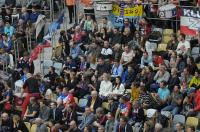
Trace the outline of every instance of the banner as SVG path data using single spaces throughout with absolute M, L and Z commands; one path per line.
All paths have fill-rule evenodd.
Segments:
M 143 15 L 143 6 L 141 5 L 129 6 L 129 5 L 125 3 L 120 3 L 122 4 L 117 5 L 119 4 L 114 4 L 112 5 L 112 9 L 111 13 L 109 17 L 112 22 L 114 26 L 119 27 L 123 26 L 124 18 L 129 18 L 130 21 L 135 25 L 139 24 L 138 23 L 138 19 Z
M 200 14 L 198 10 L 192 9 L 183 9 L 183 16 L 181 16 L 181 20 L 179 21 L 181 21 L 180 26 L 181 33 L 185 33 L 184 34 L 193 36 L 197 35 L 198 31 L 198 30 L 200 27 Z

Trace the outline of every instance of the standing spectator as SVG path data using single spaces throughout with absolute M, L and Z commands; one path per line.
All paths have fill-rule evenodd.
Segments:
M 94 31 L 94 24 L 92 18 L 91 20 L 91 15 L 88 14 L 84 23 L 84 28 L 83 26 L 84 31 L 88 32 L 86 33 L 92 33 L 90 32 Z
M 29 16 L 29 19 L 31 23 L 35 23 L 36 22 L 39 15 L 40 14 L 36 11 L 36 7 L 32 7 L 32 11 Z
M 136 30 L 135 27 L 131 21 L 130 23 L 130 21 L 127 17 L 126 19 L 125 17 L 123 26 L 121 30 L 122 34 L 127 28 L 131 34 L 134 34 L 135 30 Z
M 12 8 L 16 6 L 16 0 L 5 0 L 5 6 L 8 8 Z
M 91 17 L 95 22 L 95 13 L 93 5 L 93 1 L 91 0 L 81 0 L 81 4 L 83 4 L 84 12 L 85 15 L 91 15 Z
M 29 93 L 28 94 L 25 98 L 22 105 L 22 117 L 25 113 L 28 105 L 29 105 L 30 99 L 31 97 L 40 98 L 39 86 L 39 82 L 38 81 L 33 75 L 29 73 L 27 76 L 29 76 L 28 78 L 24 83 L 23 88 L 25 93 Z
M 0 48 L 5 49 L 6 52 L 10 52 L 8 51 L 12 50 L 12 46 L 13 46 L 12 42 L 12 38 L 7 35 L 8 34 L 3 34 L 2 38 L 3 36 L 3 38 L 2 42 L 0 44 Z
M 81 122 L 78 128 L 82 131 L 84 130 L 84 128 L 90 125 L 94 122 L 95 117 L 93 113 L 92 113 L 90 108 L 88 107 L 86 107 L 85 110 L 85 112 L 82 117 L 83 117 Z
M 74 0 L 65 0 L 65 3 L 68 9 L 70 21 L 69 22 L 70 25 L 72 22 L 73 18 L 76 19 L 76 1 Z M 75 19 L 75 21 L 76 21 L 76 20 Z
M 29 17 L 29 13 L 27 12 L 27 8 L 26 7 L 22 7 L 21 11 L 20 18 L 21 19 L 26 23 L 28 21 Z

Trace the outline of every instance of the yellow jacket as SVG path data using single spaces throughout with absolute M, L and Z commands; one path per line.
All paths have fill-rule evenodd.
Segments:
M 193 76 L 189 84 L 189 88 L 193 87 L 194 84 L 197 88 L 200 87 L 200 78 L 195 78 L 197 77 Z
M 134 101 L 138 99 L 139 95 L 139 87 L 137 87 L 133 86 L 131 89 L 131 100 Z

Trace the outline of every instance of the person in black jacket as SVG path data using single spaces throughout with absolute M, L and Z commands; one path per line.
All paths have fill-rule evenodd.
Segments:
M 29 132 L 26 126 L 23 121 L 20 120 L 20 116 L 18 115 L 14 115 L 13 118 L 13 132 L 17 132 L 21 131 L 25 132 Z
M 128 125 L 128 119 L 127 118 L 122 116 L 121 118 L 120 116 L 120 121 L 118 125 L 116 126 L 115 131 L 116 132 L 133 132 L 132 127 L 129 123 Z
M 94 113 L 99 106 L 100 108 L 102 104 L 102 100 L 98 95 L 97 91 L 92 91 L 91 94 L 92 95 L 88 97 L 88 101 L 86 106 L 90 108 L 91 108 L 91 109 Z
M 53 86 L 55 82 L 56 77 L 58 77 L 58 75 L 55 71 L 55 67 L 51 66 L 49 68 L 49 73 L 43 77 L 46 78 L 47 78 L 50 83 L 50 85 L 52 85 Z
M 62 116 L 63 118 L 62 112 L 62 108 L 61 110 L 58 106 L 57 108 L 57 103 L 56 102 L 52 102 L 50 105 L 51 106 L 50 115 L 50 121 L 51 119 L 54 124 L 55 124 L 59 123 L 57 124 L 62 124 Z
M 171 71 L 171 75 L 168 82 L 168 87 L 170 91 L 172 91 L 175 85 L 179 84 L 180 82 L 179 78 L 178 77 L 177 72 L 178 72 L 176 68 L 172 68 Z
M 2 121 L 0 127 L 0 131 L 3 132 L 13 132 L 13 122 L 9 117 L 8 113 L 4 113 L 6 112 L 2 113 L 1 117 L 2 119 Z

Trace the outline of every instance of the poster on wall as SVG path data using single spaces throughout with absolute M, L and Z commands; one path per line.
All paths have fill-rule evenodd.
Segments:
M 135 25 L 139 24 L 138 23 L 138 19 L 143 15 L 143 6 L 141 5 L 137 5 L 129 6 L 131 5 L 124 3 L 120 3 L 122 4 L 113 4 L 112 6 L 112 10 L 109 16 L 110 19 L 114 26 L 118 27 L 122 27 L 123 26 L 124 18 L 129 18 L 130 21 Z
M 180 25 L 180 27 L 181 33 L 185 33 L 184 34 L 193 36 L 197 35 L 198 31 L 198 30 L 200 27 L 200 11 L 192 9 L 183 9 L 183 15 L 181 17 L 180 22 L 181 20 Z

